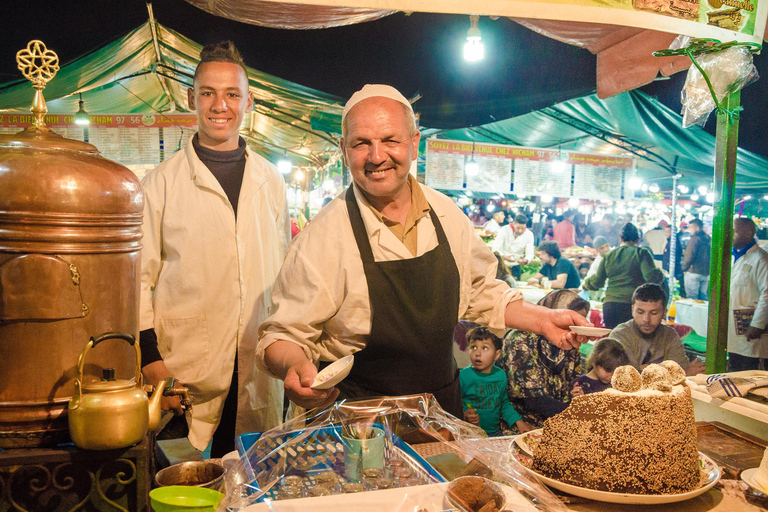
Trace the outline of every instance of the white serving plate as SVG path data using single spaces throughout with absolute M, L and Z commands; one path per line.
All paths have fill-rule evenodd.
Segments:
M 349 512 L 372 511 L 413 511 L 423 508 L 433 512 L 453 509 L 446 497 L 449 482 L 442 483 L 390 489 L 352 494 L 342 494 L 329 496 L 273 501 L 269 503 L 260 503 L 247 506 L 241 512 Z M 537 512 L 536 507 L 513 488 L 497 483 L 507 498 L 506 508 L 518 512 Z
M 595 327 L 585 326 L 570 326 L 569 329 L 579 335 L 593 337 L 604 337 L 610 334 L 611 330 L 612 329 Z
M 761 494 L 768 496 L 768 489 L 763 488 L 755 479 L 755 475 L 759 468 L 750 468 L 742 471 L 741 476 L 741 480 L 745 482 L 751 488 L 755 491 Z
M 317 374 L 313 383 L 310 387 L 313 389 L 322 390 L 331 388 L 343 380 L 348 375 L 352 368 L 354 361 L 354 355 L 348 355 L 332 363 Z
M 700 451 L 699 458 L 700 465 L 706 475 L 698 488 L 685 493 L 671 494 L 646 495 L 601 491 L 565 483 L 545 476 L 529 468 L 525 468 L 532 473 L 543 483 L 558 490 L 580 497 L 604 502 L 624 504 L 652 505 L 681 502 L 703 494 L 714 486 L 720 478 L 721 474 L 718 465 Z
M 542 429 L 537 429 L 517 436 L 513 439 L 513 443 L 516 444 L 519 449 L 529 456 L 533 457 L 536 447 L 537 447 L 542 435 Z

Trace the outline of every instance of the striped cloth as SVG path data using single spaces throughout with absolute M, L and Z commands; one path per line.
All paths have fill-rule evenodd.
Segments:
M 726 374 L 714 374 L 712 375 L 706 375 L 705 384 L 710 395 L 714 398 L 742 397 L 747 395 L 749 391 L 755 388 L 768 386 L 768 378 L 755 379 L 735 377 L 731 377 Z

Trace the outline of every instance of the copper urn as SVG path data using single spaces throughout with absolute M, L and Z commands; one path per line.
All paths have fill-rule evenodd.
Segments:
M 46 111 L 40 88 L 34 81 L 37 96 L 32 110 L 37 118 L 37 125 L 17 134 L 0 136 L 0 448 L 48 446 L 67 440 L 67 405 L 74 392 L 78 358 L 84 343 L 90 338 L 109 331 L 120 331 L 138 336 L 140 249 L 143 198 L 139 179 L 126 167 L 101 157 L 93 145 L 59 136 L 46 128 L 43 119 Z M 99 381 L 103 368 L 115 368 L 118 376 L 133 376 L 135 364 L 134 348 L 126 344 L 104 344 L 94 349 L 84 370 L 84 382 Z

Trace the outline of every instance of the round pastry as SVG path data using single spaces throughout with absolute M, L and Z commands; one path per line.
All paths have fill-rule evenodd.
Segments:
M 669 391 L 671 388 L 671 383 L 672 379 L 669 370 L 658 364 L 650 364 L 642 371 L 642 389 L 651 389 L 661 391 Z
M 670 374 L 671 380 L 671 385 L 679 385 L 684 383 L 686 379 L 686 375 L 685 371 L 677 362 L 670 360 L 666 360 L 658 364 L 668 370 Z
M 616 390 L 629 393 L 640 390 L 642 386 L 642 378 L 639 372 L 632 365 L 627 365 L 616 368 L 611 379 L 611 386 Z

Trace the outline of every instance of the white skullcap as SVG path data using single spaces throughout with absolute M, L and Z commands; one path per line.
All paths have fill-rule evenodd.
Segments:
M 367 84 L 360 90 L 354 93 L 347 102 L 343 110 L 342 117 L 342 123 L 349 111 L 358 103 L 366 99 L 373 97 L 385 97 L 396 101 L 406 106 L 412 112 L 414 112 L 410 103 L 398 90 L 391 86 L 382 84 Z

